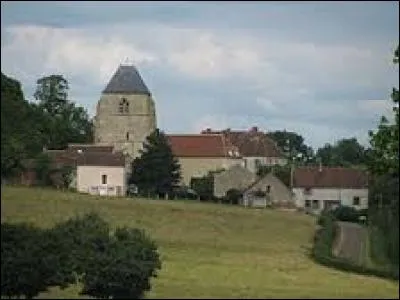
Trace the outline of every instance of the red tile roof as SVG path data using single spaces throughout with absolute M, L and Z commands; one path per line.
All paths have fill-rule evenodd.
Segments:
M 213 131 L 209 129 L 200 132 L 205 135 L 212 134 L 224 134 L 227 139 L 234 145 L 238 147 L 239 151 L 243 156 L 252 157 L 283 157 L 283 154 L 275 142 L 269 137 L 265 133 L 258 131 L 258 127 L 253 127 L 248 131 L 232 131 L 228 129 L 221 131 Z
M 302 167 L 294 169 L 293 180 L 293 187 L 318 188 L 368 188 L 368 177 L 367 173 L 361 170 L 353 169 L 349 168 L 333 167 L 322 167 L 321 169 L 318 167 Z
M 172 151 L 176 157 L 231 157 L 236 154 L 240 155 L 238 149 L 229 142 L 223 134 L 184 134 L 180 135 L 167 135 Z

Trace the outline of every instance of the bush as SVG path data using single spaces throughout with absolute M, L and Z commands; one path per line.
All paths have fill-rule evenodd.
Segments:
M 115 235 L 106 244 L 104 248 L 89 259 L 89 267 L 86 271 L 83 277 L 83 290 L 81 294 L 99 298 L 138 299 L 144 297 L 144 292 L 150 289 L 150 277 L 156 277 L 156 272 L 161 266 L 156 246 L 142 231 L 135 229 L 129 229 L 124 227 L 116 230 Z
M 231 189 L 226 192 L 225 201 L 226 202 L 237 205 L 239 202 L 242 196 L 242 193 L 237 189 Z
M 345 222 L 349 222 L 358 223 L 359 221 L 359 215 L 358 211 L 354 208 L 349 206 L 340 206 L 333 211 L 333 215 L 337 220 Z
M 323 265 L 345 271 L 349 271 L 366 275 L 373 275 L 385 278 L 399 280 L 399 272 L 398 268 L 375 269 L 356 264 L 344 258 L 335 257 L 332 252 L 333 245 L 337 234 L 337 226 L 334 214 L 327 211 L 322 213 L 317 222 L 322 227 L 317 230 L 314 236 L 314 244 L 312 250 L 312 257 L 319 263 Z
M 1 295 L 8 297 L 19 297 L 24 296 L 27 298 L 32 298 L 36 296 L 41 292 L 46 291 L 49 286 L 56 285 L 64 285 L 64 281 L 67 277 L 62 276 L 62 271 L 59 270 L 59 259 L 49 253 L 48 240 L 47 231 L 38 229 L 29 224 L 22 223 L 20 224 L 9 224 L 5 223 L 1 225 Z

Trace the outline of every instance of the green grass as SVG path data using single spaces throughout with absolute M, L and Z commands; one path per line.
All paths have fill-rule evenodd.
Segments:
M 51 190 L 16 187 L 3 187 L 1 194 L 1 222 L 29 221 L 43 227 L 51 226 L 56 222 L 66 219 L 78 213 L 97 211 L 113 226 L 122 225 L 144 228 L 159 245 L 163 265 L 158 278 L 153 280 L 152 290 L 146 296 L 150 298 L 322 298 L 398 298 L 399 289 L 398 282 L 343 272 L 318 265 L 309 258 L 306 248 L 311 247 L 315 226 L 315 218 L 300 213 L 253 209 L 224 205 L 199 203 L 195 201 L 158 200 L 106 198 L 69 193 L 64 193 Z M 78 298 L 79 287 L 73 286 L 65 290 L 53 289 L 39 296 L 42 298 Z

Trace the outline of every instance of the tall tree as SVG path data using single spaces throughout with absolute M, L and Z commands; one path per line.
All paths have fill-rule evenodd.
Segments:
M 390 123 L 388 119 L 384 116 L 381 117 L 377 132 L 369 131 L 371 148 L 369 167 L 373 174 L 379 175 L 390 174 L 395 177 L 399 177 L 399 89 L 393 88 L 391 96 L 393 104 L 394 122 Z M 399 48 L 397 45 L 394 55 L 394 64 L 399 64 Z
M 320 160 L 323 165 L 330 166 L 342 166 L 346 167 L 362 165 L 366 163 L 366 149 L 362 145 L 358 143 L 357 139 L 353 137 L 354 138 L 342 139 L 332 145 L 328 143 L 322 147 L 318 149 L 316 155 Z
M 304 139 L 302 136 L 294 132 L 290 132 L 285 130 L 282 131 L 277 131 L 269 132 L 267 135 L 275 141 L 280 149 L 284 151 L 288 155 L 290 159 L 301 157 L 304 163 L 308 162 L 312 162 L 314 157 L 314 153 L 313 148 L 305 144 Z
M 130 179 L 130 183 L 137 184 L 140 194 L 163 194 L 171 192 L 173 188 L 177 185 L 181 177 L 180 166 L 177 159 L 173 154 L 167 138 L 163 132 L 157 129 L 147 137 L 143 148 L 140 152 L 141 156 L 135 159 L 132 164 L 132 174 Z
M 40 122 L 43 122 L 43 114 L 32 105 L 24 99 L 24 96 L 21 88 L 21 84 L 16 80 L 1 73 L 1 169 L 2 177 L 7 177 L 11 176 L 20 170 L 22 166 L 21 163 L 24 158 L 35 155 L 42 150 L 42 146 L 43 136 L 40 127 Z
M 84 143 L 93 141 L 92 123 L 85 109 L 76 105 L 72 101 L 68 100 L 68 95 L 69 85 L 67 80 L 61 75 L 51 75 L 38 79 L 37 86 L 34 96 L 38 103 L 38 108 L 43 110 L 45 122 L 42 122 L 43 130 L 46 134 L 46 147 L 54 149 L 62 149 L 66 147 L 68 143 Z

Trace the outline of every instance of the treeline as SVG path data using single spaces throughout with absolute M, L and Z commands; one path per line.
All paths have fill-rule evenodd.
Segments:
M 52 75 L 41 78 L 37 81 L 37 86 L 34 95 L 35 101 L 27 101 L 24 97 L 20 83 L 16 80 L 6 76 L 2 73 L 1 78 L 1 179 L 13 177 L 23 169 L 23 159 L 36 157 L 45 147 L 49 149 L 64 149 L 68 143 L 89 143 L 93 141 L 93 126 L 86 110 L 68 99 L 69 84 L 67 80 L 61 75 Z

